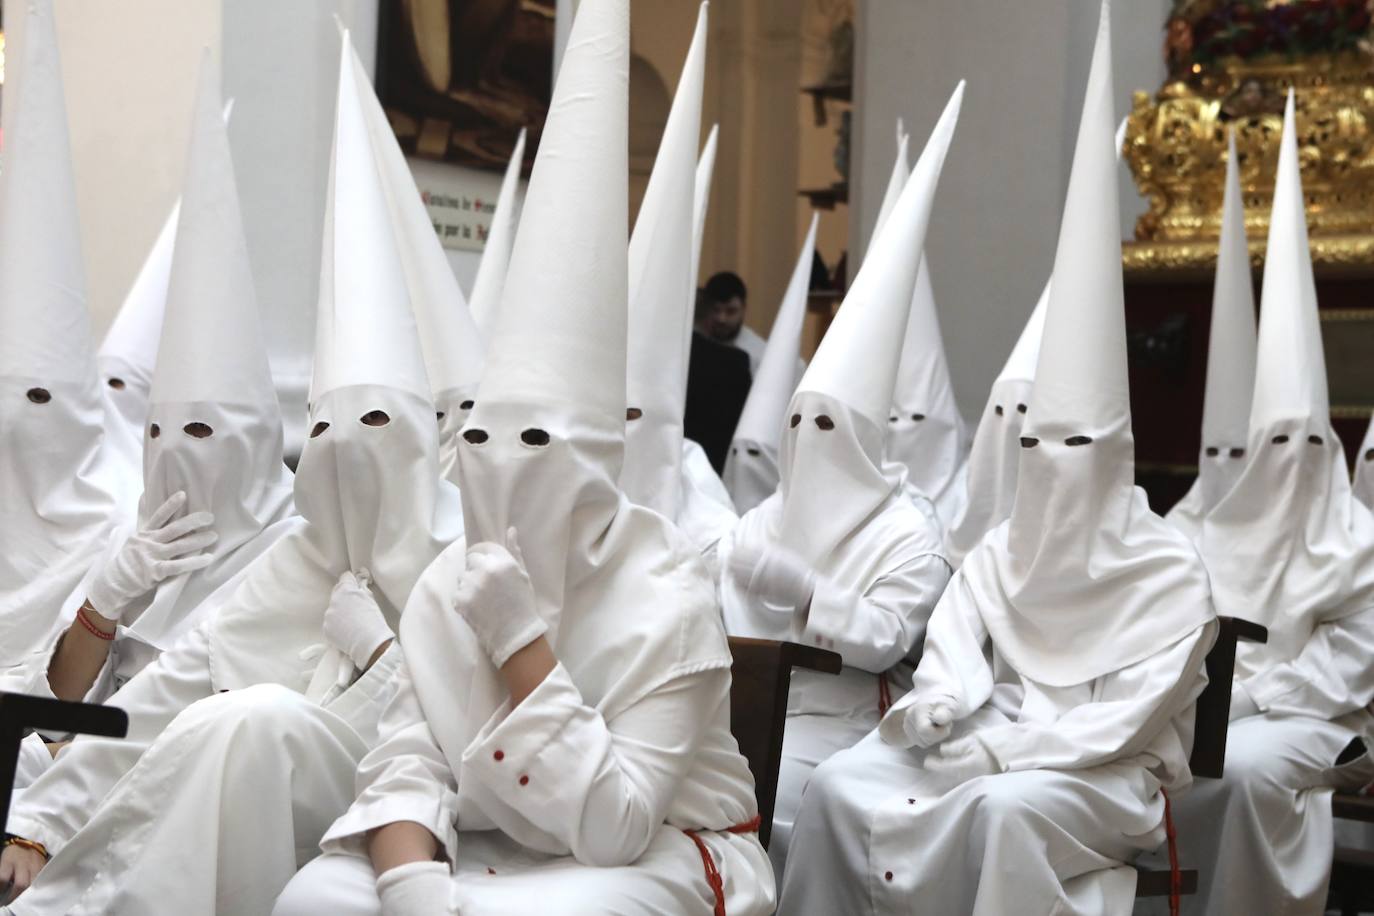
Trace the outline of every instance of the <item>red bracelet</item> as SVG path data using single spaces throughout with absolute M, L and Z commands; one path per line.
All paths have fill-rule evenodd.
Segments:
M 84 605 L 78 609 L 76 616 L 77 621 L 90 633 L 94 636 L 105 641 L 112 641 L 116 638 L 114 632 L 107 633 L 94 625 L 86 615 L 86 608 Z

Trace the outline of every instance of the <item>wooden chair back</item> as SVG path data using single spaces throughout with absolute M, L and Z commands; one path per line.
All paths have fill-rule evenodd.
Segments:
M 1207 685 L 1197 701 L 1193 748 L 1190 760 L 1192 775 L 1208 778 L 1222 778 L 1229 723 L 1231 693 L 1237 643 L 1241 640 L 1267 643 L 1267 628 L 1245 620 L 1229 617 L 1219 617 L 1220 627 L 1216 642 L 1206 657 Z
M 114 707 L 64 701 L 22 694 L 0 692 L 0 835 L 5 830 L 17 766 L 20 743 L 30 729 L 68 734 L 88 734 L 119 738 L 127 735 L 128 721 L 125 711 Z
M 791 671 L 795 666 L 837 675 L 843 664 L 838 653 L 792 643 L 731 636 L 729 642 L 732 655 L 731 730 L 754 776 L 756 795 L 761 822 L 759 837 L 766 848 L 770 836 L 781 758 Z

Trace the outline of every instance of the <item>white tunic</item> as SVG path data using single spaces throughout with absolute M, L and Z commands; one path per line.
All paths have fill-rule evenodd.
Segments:
M 912 697 L 927 690 L 948 694 L 977 710 L 955 726 L 954 735 L 977 734 L 1002 771 L 949 788 L 942 778 L 922 768 L 925 751 L 892 746 L 875 735 L 820 767 L 812 777 L 799 814 L 780 910 L 781 914 L 872 913 L 992 914 L 1129 913 L 1134 889 L 1133 873 L 1116 868 L 1127 858 L 1164 841 L 1162 788 L 1182 789 L 1191 778 L 1186 763 L 1192 736 L 1193 706 L 1205 683 L 1201 663 L 1214 638 L 1215 625 L 1206 625 L 1147 659 L 1085 684 L 1060 688 L 1020 680 L 993 648 L 991 663 L 983 653 L 987 635 L 976 613 L 944 601 L 932 617 L 915 690 L 888 715 L 881 731 L 898 737 Z
M 350 801 L 352 772 L 374 735 L 381 711 L 394 689 L 400 651 L 391 648 L 349 688 L 320 705 L 284 687 L 269 685 L 219 693 L 210 672 L 209 651 L 203 629 L 198 627 L 111 698 L 130 715 L 129 733 L 125 740 L 78 736 L 11 811 L 9 831 L 42 842 L 53 856 L 30 889 L 10 906 L 14 914 L 85 913 L 263 914 L 299 865 L 312 856 L 319 835 Z
M 749 596 L 729 571 L 729 557 L 736 544 L 770 545 L 783 499 L 777 494 L 746 515 L 718 548 L 718 591 L 727 632 L 733 635 L 794 641 L 839 652 L 846 666 L 838 677 L 804 670 L 792 672 L 782 761 L 769 852 L 780 879 L 800 795 L 814 767 L 835 752 L 851 746 L 877 725 L 887 698 L 900 696 L 910 685 L 911 658 L 924 637 L 925 623 L 950 577 L 949 567 L 940 554 L 937 531 L 910 501 L 896 496 L 835 556 L 830 576 L 819 576 L 805 625 L 799 628 L 792 608 L 774 608 Z
M 1330 797 L 1334 789 L 1355 790 L 1374 780 L 1374 765 L 1367 756 L 1343 770 L 1334 767 L 1336 759 L 1354 737 L 1370 731 L 1374 718 L 1365 705 L 1374 692 L 1374 608 L 1319 625 L 1298 656 L 1236 680 L 1264 712 L 1230 723 L 1224 779 L 1202 781 L 1176 803 L 1174 813 L 1183 857 L 1200 872 L 1198 895 L 1184 899 L 1184 913 L 1225 916 L 1264 912 L 1319 913 L 1324 908 L 1331 865 L 1333 826 Z
M 406 611 L 403 633 L 412 663 L 404 667 L 395 699 L 383 717 L 381 742 L 359 768 L 359 799 L 323 838 L 326 852 L 364 856 L 367 831 L 401 820 L 419 822 L 441 841 L 455 869 L 455 896 L 463 913 L 504 912 L 485 894 L 486 881 L 469 884 L 472 875 L 591 869 L 592 876 L 617 868 L 620 892 L 633 899 L 652 899 L 694 872 L 706 883 L 701 854 L 690 841 L 660 860 L 640 861 L 666 828 L 694 831 L 707 844 L 722 876 L 731 876 L 725 905 L 731 914 L 770 913 L 776 896 L 760 844 L 752 831 L 730 832 L 756 818 L 753 783 L 729 729 L 729 683 L 723 644 L 689 649 L 688 665 L 670 662 L 682 649 L 675 638 L 660 644 L 654 633 L 676 633 L 699 644 L 712 630 L 708 591 L 692 587 L 701 570 L 683 552 L 665 557 L 653 549 L 611 560 L 607 574 L 569 595 L 554 645 L 561 662 L 516 708 L 506 699 L 489 716 L 481 710 L 490 693 L 489 672 L 473 665 L 471 634 L 452 607 L 451 592 L 464 566 L 465 544 L 451 546 L 427 571 Z M 627 614 L 621 600 L 656 579 L 658 596 L 681 595 L 682 608 L 661 608 L 661 613 L 683 618 L 675 627 L 638 627 L 625 620 L 621 636 L 601 626 Z M 662 520 L 626 506 L 614 541 L 649 535 Z M 673 912 L 711 912 L 715 897 L 688 881 L 694 899 L 680 899 Z M 337 866 L 323 865 L 297 879 L 313 887 Z M 447 672 L 444 684 L 415 684 L 424 673 Z M 436 698 L 451 698 L 442 723 L 434 720 Z M 636 654 L 665 665 L 655 675 Z M 597 595 L 607 604 L 600 610 L 586 600 Z M 296 890 L 288 898 L 314 897 Z

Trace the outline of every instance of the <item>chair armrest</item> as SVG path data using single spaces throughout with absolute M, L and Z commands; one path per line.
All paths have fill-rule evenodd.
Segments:
M 1267 644 L 1268 634 L 1267 627 L 1241 618 L 1222 616 L 1217 617 L 1223 628 L 1233 633 L 1236 639 L 1263 644 Z
M 1333 815 L 1338 818 L 1353 820 L 1365 823 L 1374 823 L 1374 797 L 1366 795 L 1351 793 L 1338 792 L 1333 795 L 1332 801 Z
M 834 675 L 838 675 L 842 671 L 843 664 L 841 655 L 836 652 L 791 642 L 780 642 L 783 663 L 793 668 L 801 668 Z

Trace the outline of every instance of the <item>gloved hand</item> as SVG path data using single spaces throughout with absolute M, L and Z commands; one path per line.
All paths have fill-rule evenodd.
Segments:
M 454 598 L 454 606 L 474 632 L 495 667 L 501 668 L 511 656 L 547 631 L 547 623 L 538 615 L 534 590 L 517 543 L 516 529 L 510 528 L 507 533 L 505 546 L 488 541 L 469 546 L 466 555 L 466 569 L 460 578 Z
M 359 670 L 365 670 L 379 646 L 395 637 L 368 587 L 371 578 L 365 570 L 356 575 L 351 571 L 345 571 L 339 578 L 332 592 L 323 620 L 323 631 L 328 643 L 349 657 Z
M 450 913 L 451 880 L 448 866 L 441 862 L 426 861 L 409 863 L 386 870 L 377 878 L 376 887 L 384 916 L 445 916 Z
M 1238 719 L 1259 715 L 1261 711 L 1256 702 L 1240 681 L 1233 679 L 1230 703 L 1229 721 L 1234 721 Z
M 954 697 L 943 694 L 928 694 L 917 698 L 903 719 L 903 729 L 909 739 L 918 747 L 929 748 L 945 740 L 951 732 L 956 702 Z
M 195 512 L 180 518 L 174 518 L 185 506 L 187 498 L 183 490 L 168 498 L 95 575 L 87 591 L 86 599 L 98 614 L 117 621 L 131 601 L 150 591 L 164 580 L 209 566 L 213 558 L 200 552 L 216 543 L 217 534 L 208 528 L 215 522 L 210 512 Z
M 943 778 L 950 789 L 975 778 L 1000 772 L 1001 768 L 987 747 L 975 735 L 967 735 L 961 738 L 941 744 L 938 749 L 927 754 L 923 765 L 926 770 Z
M 764 549 L 746 545 L 736 545 L 730 554 L 729 565 L 732 575 L 751 597 L 756 596 L 772 604 L 790 607 L 800 612 L 809 608 L 815 587 L 816 576 L 810 565 L 787 548 L 777 545 Z

